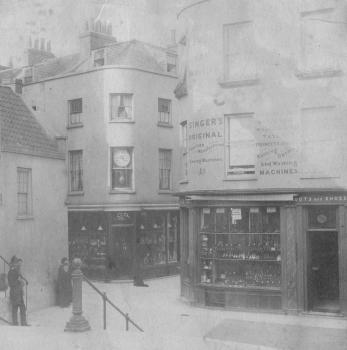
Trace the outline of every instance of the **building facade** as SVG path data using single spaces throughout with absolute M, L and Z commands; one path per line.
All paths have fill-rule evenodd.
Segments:
M 291 312 L 326 312 L 347 313 L 347 288 L 346 269 L 347 255 L 346 234 L 346 142 L 345 138 L 347 101 L 343 93 L 347 82 L 345 56 L 347 32 L 344 23 L 345 5 L 343 1 L 293 1 L 286 3 L 275 1 L 222 1 L 206 0 L 192 3 L 178 13 L 179 22 L 177 39 L 179 43 L 180 71 L 176 93 L 181 126 L 181 160 L 182 168 L 179 194 L 181 209 L 181 259 L 182 265 L 181 294 L 194 303 L 209 306 L 258 308 Z
M 74 55 L 49 60 L 32 66 L 24 71 L 23 99 L 33 108 L 37 117 L 54 135 L 66 140 L 68 177 L 69 183 L 66 192 L 66 202 L 68 209 L 70 257 L 79 256 L 83 259 L 85 271 L 90 277 L 115 278 L 128 278 L 133 276 L 135 266 L 142 266 L 145 277 L 177 273 L 179 257 L 179 212 L 178 199 L 172 196 L 176 184 L 179 154 L 176 140 L 179 132 L 173 91 L 176 84 L 176 53 L 171 49 L 165 49 L 137 41 L 119 42 L 112 35 L 112 27 L 98 21 L 86 23 L 86 31 L 80 35 L 80 52 Z
M 29 282 L 27 297 L 29 310 L 46 307 L 55 303 L 55 285 L 60 259 L 68 254 L 67 225 L 67 210 L 65 204 L 66 172 L 65 165 L 65 155 L 59 149 L 55 140 L 51 138 L 37 121 L 22 99 L 9 88 L 0 86 L 0 142 L 1 146 L 0 161 L 0 254 L 8 263 L 13 255 L 23 259 L 22 273 Z M 9 293 L 2 290 L 0 296 L 0 308 L 2 318 L 7 314 L 9 302 Z M 2 272 L 7 273 L 9 267 L 1 260 Z

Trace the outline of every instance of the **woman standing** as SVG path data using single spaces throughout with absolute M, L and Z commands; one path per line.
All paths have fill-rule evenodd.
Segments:
M 61 307 L 68 307 L 70 304 L 72 300 L 72 291 L 71 276 L 70 272 L 68 259 L 65 257 L 61 259 L 61 264 L 58 271 L 57 289 L 58 295 L 58 305 Z

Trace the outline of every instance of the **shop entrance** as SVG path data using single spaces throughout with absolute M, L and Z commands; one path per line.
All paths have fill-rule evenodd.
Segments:
M 339 281 L 338 258 L 338 232 L 335 230 L 309 230 L 307 238 L 307 307 L 309 311 L 324 312 L 339 312 L 340 308 L 339 303 Z
M 109 269 L 114 278 L 127 278 L 132 277 L 133 264 L 134 242 L 134 228 L 132 224 L 128 226 L 113 226 L 111 234 L 111 252 L 110 256 Z

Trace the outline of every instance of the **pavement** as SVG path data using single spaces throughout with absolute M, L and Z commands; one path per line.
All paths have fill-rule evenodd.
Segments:
M 302 315 L 296 316 L 258 312 L 231 311 L 193 307 L 179 298 L 180 288 L 179 277 L 175 276 L 147 281 L 149 288 L 134 287 L 131 282 L 119 283 L 96 283 L 97 287 L 109 297 L 116 305 L 130 316 L 144 331 L 144 334 L 131 325 L 128 332 L 125 331 L 125 319 L 107 305 L 107 329 L 103 331 L 103 309 L 102 298 L 84 282 L 83 287 L 83 314 L 90 324 L 92 330 L 82 333 L 72 333 L 64 332 L 65 325 L 71 316 L 71 308 L 52 307 L 30 313 L 27 317 L 32 327 L 14 327 L 4 325 L 0 328 L 1 336 L 0 349 L 13 350 L 51 349 L 114 350 L 253 350 L 319 350 L 323 349 L 336 350 L 347 350 L 347 319 L 340 317 Z

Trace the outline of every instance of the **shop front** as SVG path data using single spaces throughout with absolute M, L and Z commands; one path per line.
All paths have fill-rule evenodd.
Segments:
M 116 279 L 132 279 L 134 275 L 136 266 L 140 266 L 144 278 L 168 275 L 178 273 L 179 251 L 179 212 L 175 210 L 144 210 L 140 211 L 69 211 L 69 252 L 70 258 L 79 257 L 83 260 L 83 270 L 86 275 L 92 278 L 107 280 Z
M 184 297 L 199 305 L 227 308 L 246 308 L 276 310 L 283 310 L 287 312 L 318 312 L 339 313 L 345 311 L 346 279 L 343 273 L 346 264 L 345 204 L 343 195 L 324 195 L 324 203 L 317 201 L 320 195 L 305 195 L 293 194 L 278 194 L 214 196 L 192 195 L 181 198 L 182 268 L 181 292 Z M 317 198 L 314 203 L 307 198 Z

